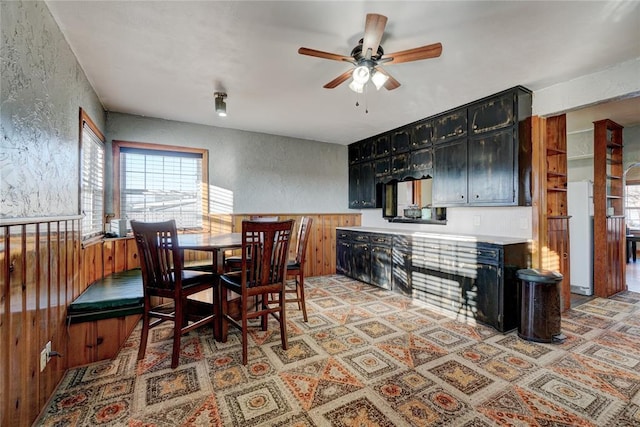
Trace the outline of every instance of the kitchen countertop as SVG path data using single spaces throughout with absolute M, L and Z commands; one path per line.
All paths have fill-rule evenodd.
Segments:
M 352 227 L 337 227 L 337 229 L 343 230 L 376 233 L 380 233 L 398 235 L 409 235 L 419 237 L 435 238 L 445 240 L 460 241 L 464 241 L 468 242 L 473 241 L 499 245 L 506 245 L 524 243 L 530 243 L 529 239 L 518 237 L 493 236 L 485 235 L 471 235 L 447 233 L 439 233 L 420 231 L 414 231 L 403 229 L 382 228 L 372 227 L 363 227 L 356 226 Z

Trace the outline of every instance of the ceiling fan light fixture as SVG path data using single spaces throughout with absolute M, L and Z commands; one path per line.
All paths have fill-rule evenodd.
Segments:
M 360 65 L 355 68 L 353 72 L 353 81 L 359 83 L 357 84 L 363 85 L 367 83 L 370 77 L 371 73 L 369 67 L 365 65 Z
M 364 85 L 364 84 L 359 83 L 354 79 L 349 85 L 349 87 L 353 92 L 358 93 L 363 93 Z
M 220 117 L 227 117 L 226 104 L 224 100 L 227 96 L 226 93 L 219 92 L 215 92 L 214 94 L 215 100 L 215 110 L 216 114 Z
M 389 78 L 389 76 L 381 72 L 377 71 L 376 70 L 371 78 L 371 80 L 378 91 L 382 88 Z

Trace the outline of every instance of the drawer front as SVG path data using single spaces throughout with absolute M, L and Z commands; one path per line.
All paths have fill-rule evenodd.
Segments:
M 370 239 L 370 234 L 366 233 L 365 233 L 354 232 L 352 235 L 352 239 L 354 242 L 369 243 Z
M 370 237 L 370 241 L 372 244 L 383 245 L 389 245 L 389 247 L 392 243 L 392 235 L 386 234 L 371 234 Z
M 352 240 L 352 231 L 338 230 L 336 232 L 336 238 L 339 240 Z

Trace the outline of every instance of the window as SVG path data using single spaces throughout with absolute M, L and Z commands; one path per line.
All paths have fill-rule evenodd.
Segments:
M 114 170 L 119 196 L 119 216 L 128 220 L 132 219 L 149 222 L 175 219 L 178 228 L 185 229 L 203 228 L 203 219 L 207 213 L 207 169 L 208 159 L 207 150 L 149 144 L 114 141 Z
M 640 229 L 640 182 L 635 184 L 627 184 L 626 189 L 625 211 L 626 219 L 626 224 L 628 228 L 635 229 Z
M 83 216 L 82 221 L 82 235 L 83 239 L 89 238 L 101 234 L 104 230 L 103 220 L 104 216 L 104 137 L 86 113 L 81 108 L 80 113 L 80 124 L 81 128 L 80 135 L 80 212 Z

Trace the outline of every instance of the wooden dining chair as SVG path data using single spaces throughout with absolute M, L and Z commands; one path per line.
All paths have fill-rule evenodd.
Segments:
M 262 330 L 267 330 L 268 316 L 272 315 L 279 323 L 282 347 L 287 350 L 286 316 L 284 304 L 269 304 L 268 295 L 272 293 L 279 295 L 279 301 L 284 301 L 284 295 L 288 256 L 288 252 L 294 220 L 271 222 L 242 221 L 242 245 L 241 270 L 226 273 L 220 277 L 219 299 L 221 308 L 223 327 L 222 341 L 226 342 L 226 333 L 229 323 L 241 331 L 242 351 L 242 364 L 247 365 L 248 343 L 248 320 L 254 318 L 260 318 Z M 233 291 L 240 296 L 239 319 L 235 319 L 229 313 L 229 291 Z M 258 298 L 258 304 L 254 306 L 253 298 Z
M 308 322 L 306 307 L 304 289 L 304 272 L 308 240 L 312 223 L 312 218 L 304 216 L 301 220 L 297 235 L 296 258 L 287 264 L 287 276 L 295 276 L 295 288 L 285 288 L 285 298 L 287 294 L 295 294 L 294 298 L 286 298 L 286 303 L 293 302 L 298 303 L 298 309 L 302 309 L 304 322 Z
M 144 308 L 141 341 L 138 353 L 138 360 L 144 358 L 149 330 L 166 321 L 174 321 L 173 344 L 171 363 L 172 370 L 178 366 L 181 336 L 200 326 L 214 322 L 216 312 L 219 307 L 217 300 L 217 276 L 211 273 L 183 270 L 183 255 L 179 246 L 175 220 L 148 223 L 132 220 L 131 225 L 140 258 L 143 282 Z M 210 314 L 199 315 L 190 312 L 188 296 L 211 288 L 214 299 Z M 156 304 L 154 297 L 173 300 L 168 303 Z
M 236 255 L 231 255 L 233 256 L 225 257 L 224 264 L 225 272 L 233 271 L 241 269 L 241 257 Z M 254 215 L 250 217 L 250 221 L 259 222 L 275 222 L 279 221 L 279 216 L 270 216 Z

